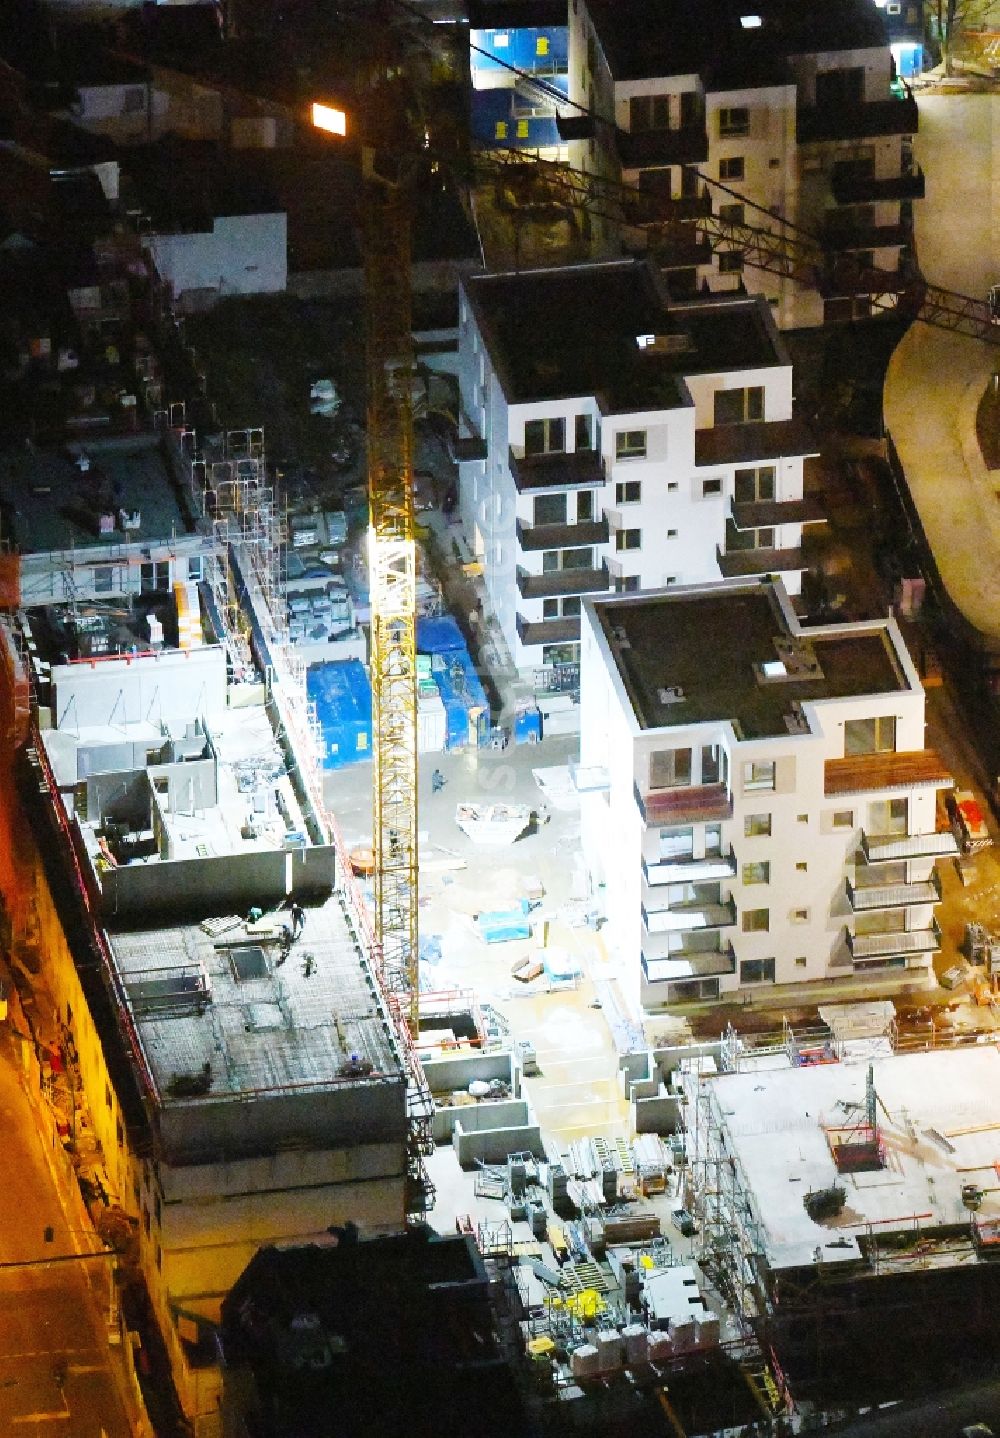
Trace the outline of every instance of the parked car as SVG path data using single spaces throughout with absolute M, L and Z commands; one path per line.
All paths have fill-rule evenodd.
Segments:
M 683 1236 L 690 1237 L 698 1232 L 698 1226 L 692 1214 L 686 1208 L 680 1207 L 673 1210 L 671 1216 L 671 1221 Z

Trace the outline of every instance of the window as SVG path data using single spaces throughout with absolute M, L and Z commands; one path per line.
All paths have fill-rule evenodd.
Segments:
M 552 495 L 539 495 L 534 498 L 533 505 L 533 521 L 535 525 L 544 525 L 551 524 L 562 525 L 567 522 L 567 498 L 565 494 L 556 494 Z
M 575 433 L 575 449 L 589 451 L 594 448 L 594 427 L 592 417 L 588 415 L 582 414 L 576 416 L 574 425 Z
M 801 824 L 807 824 L 809 821 L 809 814 L 799 814 L 797 817 L 797 822 Z
M 908 826 L 908 802 L 905 797 L 873 802 L 869 805 L 869 831 L 877 835 L 906 835 Z
M 796 908 L 791 911 L 790 922 L 799 924 L 808 922 L 809 918 L 809 908 Z
M 725 751 L 717 744 L 701 746 L 701 784 L 713 784 L 724 782 L 726 762 Z
M 633 132 L 668 129 L 670 125 L 669 96 L 635 96 L 630 101 L 629 129 Z
M 637 550 L 641 547 L 641 529 L 622 529 L 615 532 L 615 546 L 617 552 Z
M 740 203 L 728 203 L 719 205 L 718 218 L 725 223 L 735 225 L 743 225 L 745 220 L 744 204 Z
M 158 561 L 153 563 L 147 562 L 142 563 L 140 571 L 141 579 L 141 586 L 143 590 L 170 590 L 170 561 Z
M 578 523 L 592 521 L 594 516 L 594 492 L 589 490 L 577 491 L 576 500 L 576 519 Z
M 593 567 L 593 549 L 588 547 L 561 550 L 543 551 L 542 560 L 543 573 L 553 573 L 562 570 L 585 570 Z
M 743 181 L 745 173 L 745 162 L 743 157 L 732 157 L 719 160 L 719 179 L 725 181 Z
M 580 596 L 567 596 L 562 601 L 562 617 L 578 617 L 581 611 L 581 600 Z
M 742 272 L 744 265 L 744 255 L 741 250 L 719 251 L 718 258 L 719 273 L 737 273 Z
M 746 815 L 744 822 L 744 829 L 745 837 L 763 837 L 770 836 L 772 831 L 772 817 L 770 813 L 756 813 Z
M 641 481 L 634 480 L 616 483 L 616 503 L 620 505 L 641 502 Z
M 677 492 L 679 489 L 679 483 L 676 481 L 671 481 L 666 484 L 667 492 Z
M 190 556 L 187 561 L 188 579 L 192 581 L 200 582 L 203 576 L 203 560 L 201 556 Z
M 742 929 L 744 933 L 769 932 L 769 909 L 765 908 L 745 910 L 742 916 Z
M 770 882 L 770 861 L 755 861 L 742 864 L 742 880 L 744 885 L 766 884 Z
M 675 539 L 678 537 L 678 533 L 677 529 L 667 528 L 666 535 L 667 539 Z
M 566 618 L 579 616 L 581 609 L 581 600 L 579 596 L 568 596 L 562 599 L 551 598 L 543 599 L 542 616 L 544 620 L 555 620 L 561 617 Z
M 798 861 L 795 866 L 797 872 L 807 872 L 808 868 L 808 864 L 807 861 Z
M 645 458 L 647 450 L 647 438 L 645 430 L 636 430 L 634 431 L 619 431 L 615 438 L 615 451 L 616 459 Z
M 690 859 L 693 855 L 694 832 L 692 827 L 659 829 L 659 861 Z
M 715 478 L 705 479 L 702 483 L 702 493 L 703 497 L 709 497 L 723 494 L 723 479 Z
M 721 425 L 763 420 L 765 415 L 764 390 L 762 385 L 744 388 L 717 390 L 714 396 L 714 421 L 716 425 Z
M 719 137 L 732 137 L 749 135 L 749 110 L 745 107 L 728 107 L 719 109 Z
M 743 786 L 745 791 L 773 791 L 775 787 L 775 761 L 748 761 L 743 764 Z
M 536 39 L 536 55 L 540 57 L 548 56 L 549 51 L 549 40 L 547 36 L 538 36 Z
M 114 567 L 110 564 L 94 565 L 93 572 L 93 582 L 95 594 L 104 594 L 112 592 Z
M 626 593 L 639 591 L 639 576 L 634 575 L 632 576 L 616 576 L 614 582 L 614 591 L 617 593 Z
M 846 721 L 844 726 L 845 740 L 845 756 L 890 752 L 896 752 L 896 716 L 876 716 L 871 718 Z
M 125 91 L 123 98 L 123 114 L 130 114 L 141 113 L 146 109 L 145 91 L 141 88 L 131 88 Z
M 554 598 L 548 598 L 543 600 L 543 612 L 542 616 L 544 620 L 549 620 L 559 618 L 559 601 Z
M 494 48 L 507 48 L 509 45 L 509 32 L 495 32 L 493 39 Z
M 506 121 L 497 121 L 495 125 L 495 138 L 499 140 L 505 140 L 508 136 L 508 126 Z
M 735 470 L 734 481 L 734 497 L 737 503 L 750 503 L 762 501 L 773 501 L 775 497 L 775 467 L 769 465 L 755 468 L 743 468 Z
M 807 958 L 803 956 L 795 958 L 795 966 L 798 968 L 805 968 L 807 965 Z
M 692 751 L 689 747 L 673 750 L 653 751 L 650 755 L 650 790 L 657 790 L 690 785 L 692 769 Z
M 524 428 L 524 450 L 526 456 L 550 453 L 561 453 L 565 451 L 565 421 L 561 418 L 526 420 Z
M 843 810 L 841 811 L 834 811 L 832 818 L 832 828 L 853 829 L 854 825 L 854 814 L 853 810 Z
M 768 982 L 774 982 L 775 976 L 775 958 L 742 961 L 740 965 L 740 980 L 741 984 Z

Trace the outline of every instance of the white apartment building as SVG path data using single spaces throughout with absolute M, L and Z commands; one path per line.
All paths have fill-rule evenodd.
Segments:
M 765 295 L 783 329 L 869 315 L 875 285 L 865 271 L 900 272 L 910 231 L 910 201 L 923 196 L 923 176 L 913 162 L 909 138 L 917 131 L 917 105 L 895 75 L 882 15 L 869 0 L 831 0 L 819 8 L 793 0 L 709 0 L 696 7 L 677 0 L 574 0 L 570 7 L 569 96 L 597 116 L 591 138 L 570 141 L 570 160 L 576 167 L 636 185 L 657 201 L 657 215 L 681 222 L 659 236 L 644 223 L 643 230 L 675 293 L 708 285 L 713 291 L 743 288 Z M 697 221 L 707 216 L 776 232 L 789 221 L 788 238 L 818 237 L 826 251 L 826 261 L 801 281 L 750 267 L 737 242 L 710 247 Z M 634 226 L 621 236 L 628 247 L 642 241 Z M 605 243 L 614 244 L 613 222 L 607 220 Z
M 488 603 L 519 672 L 578 663 L 582 595 L 707 582 L 725 576 L 781 572 L 789 592 L 797 594 L 808 557 L 803 548 L 803 525 L 823 520 L 816 501 L 803 495 L 805 465 L 817 449 L 808 428 L 794 416 L 792 364 L 763 300 L 736 296 L 674 303 L 649 263 L 630 260 L 560 269 L 475 276 L 466 281 L 460 299 L 459 371 L 467 458 L 460 466 L 460 508 L 470 545 L 482 564 Z
M 938 857 L 956 853 L 956 841 L 938 812 L 937 792 L 953 783 L 937 753 L 925 748 L 923 690 L 894 619 L 803 628 L 779 579 L 766 577 L 590 601 L 584 607 L 581 670 L 581 771 L 601 781 L 582 797 L 582 849 L 595 890 L 603 895 L 609 948 L 620 956 L 630 996 L 648 1010 L 782 985 L 863 978 L 888 992 L 900 984 L 922 984 L 940 942 L 933 911 L 941 893 L 933 869 Z

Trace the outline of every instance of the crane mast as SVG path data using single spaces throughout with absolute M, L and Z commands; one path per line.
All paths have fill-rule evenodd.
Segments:
M 377 176 L 372 156 L 366 166 L 362 227 L 366 295 L 367 463 L 370 515 L 368 559 L 371 607 L 371 672 L 373 727 L 373 829 L 375 932 L 387 987 L 399 1003 L 400 1015 L 415 1038 L 418 1024 L 416 573 L 412 471 L 413 440 L 409 206 L 405 187 Z

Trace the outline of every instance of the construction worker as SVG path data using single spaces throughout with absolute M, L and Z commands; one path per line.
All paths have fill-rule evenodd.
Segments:
M 432 792 L 436 793 L 441 791 L 445 785 L 446 781 L 445 777 L 439 769 L 435 768 L 432 774 Z
M 296 900 L 292 902 L 290 909 L 292 924 L 292 936 L 293 940 L 298 939 L 305 927 L 305 916 L 303 908 Z

